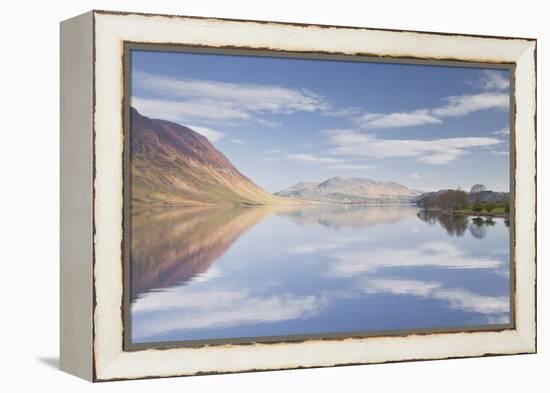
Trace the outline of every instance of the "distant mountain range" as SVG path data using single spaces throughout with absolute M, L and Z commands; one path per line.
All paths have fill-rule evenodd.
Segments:
M 182 206 L 221 205 L 230 205 L 283 204 L 292 202 L 272 195 L 256 185 L 231 164 L 231 162 L 204 137 L 190 128 L 168 121 L 149 118 L 141 115 L 136 109 L 131 108 L 131 149 L 132 203 L 144 204 Z
M 378 181 L 362 178 L 357 178 L 333 177 L 320 183 L 310 182 L 301 182 L 285 190 L 279 191 L 275 195 L 283 197 L 329 203 L 355 204 L 370 203 L 404 203 L 413 202 L 422 192 L 410 189 L 397 183 Z
M 398 203 L 411 202 L 421 193 L 396 183 L 359 178 L 334 177 L 320 183 L 303 182 L 273 195 L 263 190 L 244 175 L 218 150 L 202 135 L 190 128 L 168 121 L 157 119 L 151 119 L 142 115 L 135 109 L 131 107 L 131 183 L 132 203 L 147 205 L 172 206 L 247 205 L 292 205 L 317 203 L 359 204 L 364 203 Z

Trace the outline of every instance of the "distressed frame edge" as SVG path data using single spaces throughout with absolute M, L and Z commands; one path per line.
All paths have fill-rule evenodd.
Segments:
M 59 26 L 60 61 L 60 232 L 59 289 L 60 293 L 59 338 L 60 370 L 89 381 L 94 381 L 93 350 L 93 244 L 93 98 L 93 48 L 94 44 L 93 29 L 94 12 L 88 12 L 61 22 Z
M 208 17 L 192 15 L 157 13 L 153 13 L 133 11 L 117 11 L 101 9 L 95 9 L 89 12 L 100 15 L 140 16 L 151 17 L 160 17 L 171 18 L 219 21 L 224 22 L 250 23 L 302 27 L 316 27 L 330 29 L 330 28 L 341 29 L 350 29 L 376 31 L 386 32 L 409 33 L 428 34 L 448 36 L 497 39 L 510 40 L 514 40 L 537 41 L 537 38 L 533 37 L 505 36 L 479 34 L 457 33 L 422 30 L 398 29 L 358 26 L 354 25 L 336 25 L 317 23 L 278 21 L 255 19 L 232 18 L 216 17 Z
M 526 277 L 521 281 L 516 278 L 515 286 L 517 303 L 525 302 L 528 306 L 516 307 L 516 328 L 530 353 L 537 353 L 537 222 L 537 86 L 537 42 L 535 41 L 527 45 L 526 49 L 517 60 L 516 67 L 521 72 L 516 72 L 515 91 L 516 98 L 515 125 L 516 138 L 514 142 L 515 164 L 515 182 L 514 209 L 517 209 L 519 195 L 519 205 L 526 204 L 521 208 L 522 214 L 514 210 L 515 250 L 515 269 L 521 268 Z M 529 255 L 528 259 L 522 258 L 522 251 Z M 518 111 L 518 101 L 525 107 Z M 516 228 L 521 225 L 521 230 Z M 524 203 L 521 199 L 527 199 Z M 521 193 L 516 192 L 521 189 Z
M 523 345 L 523 349 L 517 352 L 505 353 L 503 352 L 456 356 L 457 357 L 487 356 L 513 354 L 528 353 L 532 353 L 536 352 L 536 315 L 534 315 L 535 328 L 534 335 L 530 333 L 523 335 L 517 335 L 516 338 L 520 340 Z M 177 373 L 158 375 L 133 376 L 127 377 L 108 376 L 108 372 L 104 374 L 102 369 L 100 377 L 94 376 L 94 380 L 100 381 L 107 380 L 146 378 L 175 376 L 208 374 L 211 372 Z M 423 360 L 450 358 L 456 358 L 452 356 L 442 356 L 440 357 L 431 357 L 423 359 L 409 359 L 403 358 L 399 360 L 377 361 L 357 363 L 345 363 L 348 364 L 361 364 L 382 363 L 400 361 Z M 531 97 L 535 99 L 533 102 L 535 119 L 533 131 L 535 138 L 535 148 L 536 150 L 536 97 Z M 533 50 L 535 54 L 535 84 L 534 88 L 536 89 L 536 40 L 531 39 L 527 39 L 527 43 L 534 41 Z M 328 367 L 342 365 L 344 364 L 333 364 L 317 366 L 314 365 L 304 366 L 309 368 L 314 367 Z M 259 371 L 261 370 L 252 370 L 224 371 L 217 371 L 212 373 L 238 372 L 251 371 Z M 298 368 L 303 368 L 300 366 L 292 366 L 288 367 L 275 368 L 277 369 Z M 280 22 L 273 22 L 273 24 L 289 25 Z M 450 34 L 453 36 L 461 36 L 472 37 L 469 35 L 460 35 Z M 112 359 L 114 364 L 117 362 L 118 358 Z M 400 33 L 392 30 L 395 36 Z M 533 218 L 536 226 L 536 214 Z M 108 12 L 109 16 L 117 13 Z M 498 39 L 507 39 L 502 37 L 495 37 Z M 536 268 L 534 278 L 536 283 Z M 438 33 L 424 33 L 429 35 Z M 535 176 L 536 174 L 536 161 L 535 163 Z M 356 28 L 359 29 L 370 30 L 363 28 Z M 102 11 L 98 14 L 105 14 Z M 486 38 L 485 35 L 479 38 Z M 134 13 L 129 13 L 129 15 L 134 15 Z M 184 17 L 193 19 L 194 17 Z M 203 18 L 208 20 L 213 18 Z M 270 368 L 262 370 L 272 370 Z M 536 198 L 535 200 L 535 209 L 536 207 Z M 535 259 L 536 257 L 536 248 L 535 250 Z M 536 186 L 536 178 L 535 180 L 535 188 Z M 169 17 L 174 19 L 174 16 Z

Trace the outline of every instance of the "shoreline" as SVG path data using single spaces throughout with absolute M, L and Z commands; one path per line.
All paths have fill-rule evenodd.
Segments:
M 414 206 L 422 210 L 432 212 L 450 215 L 458 215 L 474 217 L 480 217 L 509 218 L 509 213 L 493 212 L 482 211 L 478 212 L 472 210 L 466 209 L 451 210 L 433 207 L 428 208 L 414 203 L 360 203 L 331 203 L 315 201 L 308 201 L 304 203 L 291 203 L 287 204 L 279 203 L 257 204 L 248 203 L 238 204 L 227 203 L 213 204 L 204 203 L 182 204 L 139 203 L 132 203 L 132 209 L 141 210 L 157 209 L 176 208 L 239 208 L 262 207 L 296 208 L 300 207 L 331 206 L 363 206 L 367 207 L 384 206 Z
M 491 213 L 484 211 L 477 212 L 472 210 L 465 209 L 453 210 L 453 211 L 440 208 L 424 208 L 421 206 L 418 207 L 422 209 L 428 211 L 442 213 L 452 215 L 460 215 L 478 217 L 486 217 L 505 218 L 509 218 L 509 213 L 495 213 L 491 212 Z
M 186 207 L 190 208 L 209 207 L 237 207 L 241 208 L 252 207 L 271 206 L 300 207 L 329 206 L 366 206 L 370 207 L 389 206 L 412 206 L 422 208 L 422 207 L 414 203 L 409 203 L 405 202 L 401 203 L 397 202 L 383 203 L 378 202 L 370 203 L 347 203 L 325 202 L 310 200 L 300 200 L 293 203 L 248 203 L 246 202 L 238 204 L 232 203 L 206 203 L 198 202 L 188 203 L 168 204 L 156 202 L 150 203 L 131 201 L 131 207 L 139 209 L 142 208 L 181 208 Z

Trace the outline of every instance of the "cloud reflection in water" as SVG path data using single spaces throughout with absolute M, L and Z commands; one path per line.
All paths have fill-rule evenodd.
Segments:
M 457 220 L 424 215 L 412 206 L 314 206 L 310 207 L 274 208 L 254 207 L 237 209 L 190 208 L 143 212 L 133 220 L 132 255 L 132 336 L 134 342 L 175 341 L 180 340 L 345 332 L 392 329 L 455 327 L 509 322 L 508 251 L 509 231 L 500 218 L 485 228 L 483 239 L 470 232 L 473 224 L 468 216 Z M 421 308 L 430 319 L 410 311 Z

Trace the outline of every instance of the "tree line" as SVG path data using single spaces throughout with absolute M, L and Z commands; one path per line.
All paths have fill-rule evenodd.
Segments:
M 469 193 L 459 188 L 457 189 L 443 190 L 438 192 L 425 194 L 419 198 L 418 203 L 427 208 L 443 210 L 451 212 L 462 211 L 469 213 L 473 212 L 479 214 L 485 211 L 489 214 L 496 213 L 509 213 L 509 200 L 496 202 L 490 201 L 483 201 L 482 194 L 487 191 L 483 184 L 476 184 L 471 188 Z

